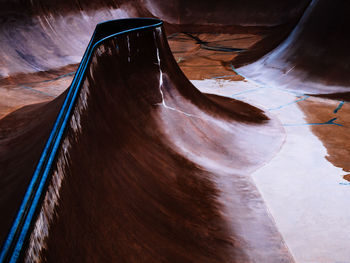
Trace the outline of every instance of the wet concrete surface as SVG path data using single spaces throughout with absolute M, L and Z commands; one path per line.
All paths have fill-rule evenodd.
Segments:
M 203 95 L 185 78 L 171 54 L 162 28 L 152 30 L 135 32 L 104 42 L 94 53 L 69 125 L 53 171 L 53 178 L 29 241 L 25 260 L 50 262 L 83 261 L 88 258 L 98 262 L 121 260 L 127 262 L 147 262 L 151 261 L 178 262 L 293 262 L 291 255 L 268 212 L 264 203 L 249 174 L 273 157 L 283 141 L 283 133 L 280 123 L 253 106 L 236 100 Z
M 317 94 L 330 94 L 337 93 L 340 99 L 342 94 L 344 99 L 348 98 L 349 80 L 348 75 L 349 63 L 349 49 L 348 49 L 350 38 L 346 32 L 350 24 L 348 14 L 350 10 L 350 6 L 348 2 L 341 1 L 319 0 L 313 0 L 289 36 L 275 49 L 256 62 L 240 69 L 241 73 L 255 79 L 274 86 L 303 91 L 304 93 Z
M 350 213 L 345 208 L 350 194 L 348 188 L 350 184 L 342 177 L 347 175 L 348 153 L 347 138 L 349 131 L 346 123 L 348 111 L 333 113 L 339 105 L 337 101 L 315 98 L 269 87 L 263 87 L 252 82 L 206 81 L 194 81 L 195 85 L 203 92 L 209 92 L 239 99 L 267 110 L 281 121 L 286 134 L 285 142 L 274 158 L 263 167 L 258 169 L 252 174 L 255 182 L 263 197 L 277 225 L 294 257 L 297 262 L 348 262 L 350 257 L 348 248 L 350 233 L 347 226 L 350 219 Z M 342 141 L 342 145 L 336 143 Z
M 348 141 L 349 128 L 348 122 L 350 111 L 347 101 L 315 97 L 296 91 L 290 91 L 258 82 L 244 76 L 230 75 L 236 73 L 232 67 L 228 77 L 214 78 L 203 80 L 192 80 L 193 84 L 203 92 L 221 95 L 244 101 L 263 109 L 279 119 L 284 127 L 286 138 L 284 144 L 274 158 L 263 167 L 256 170 L 253 174 L 254 181 L 261 192 L 277 225 L 294 257 L 297 262 L 349 262 L 350 256 L 348 248 L 350 234 L 347 225 L 350 220 L 350 214 L 346 208 L 349 197 L 349 153 L 350 147 Z M 202 71 L 200 66 L 197 71 Z
M 169 41 L 176 60 L 189 79 L 193 80 L 194 85 L 203 92 L 216 94 L 242 100 L 266 110 L 278 118 L 284 127 L 286 134 L 286 140 L 282 148 L 271 161 L 253 173 L 253 178 L 267 205 L 278 227 L 297 262 L 332 262 L 349 259 L 347 245 L 350 234 L 346 231 L 349 214 L 345 209 L 350 185 L 343 177 L 347 178 L 349 154 L 347 120 L 350 109 L 347 103 L 342 101 L 311 97 L 301 93 L 287 91 L 262 85 L 253 81 L 247 80 L 225 65 L 238 54 L 234 52 L 228 53 L 214 51 L 202 50 L 193 40 L 182 33 L 170 36 Z M 23 105 L 29 101 L 23 94 L 30 91 L 34 98 L 29 102 L 44 101 L 49 100 L 64 90 L 71 81 L 75 66 L 71 66 L 53 75 L 34 76 L 28 75 L 5 83 L 2 88 L 10 87 L 12 92 L 14 87 L 31 86 L 29 90 L 22 91 L 21 96 L 9 96 L 5 103 L 15 99 L 22 98 L 21 102 L 13 102 L 13 107 L 6 108 L 3 114 Z M 256 35 L 245 35 L 239 34 L 227 35 L 207 34 L 203 35 L 198 34 L 204 41 L 210 39 L 215 44 L 244 48 L 249 48 L 262 37 Z M 17 81 L 22 83 L 14 85 Z
M 51 100 L 63 92 L 70 84 L 74 76 L 77 65 L 69 65 L 56 70 L 49 71 L 30 74 L 16 74 L 10 77 L 0 79 L 0 118 L 20 107 L 27 105 Z M 236 57 L 240 52 L 223 52 L 219 50 L 209 50 L 202 48 L 195 40 L 184 33 L 179 32 L 168 35 L 168 40 L 175 58 L 183 71 L 189 79 L 205 79 L 210 78 L 240 80 L 243 78 L 232 71 L 229 65 L 230 61 Z M 262 39 L 267 32 L 262 34 L 257 32 L 253 33 L 220 34 L 216 33 L 196 33 L 192 34 L 215 47 L 226 47 L 247 50 Z
M 67 89 L 72 81 L 77 65 L 72 65 L 53 72 L 43 72 L 31 74 L 22 74 L 0 80 L 0 119 L 12 112 L 24 106 L 37 103 L 48 102 L 60 95 Z
M 347 226 L 350 221 L 350 214 L 346 208 L 349 197 L 349 156 L 350 146 L 348 142 L 349 133 L 348 129 L 350 109 L 347 102 L 341 98 L 337 99 L 318 98 L 308 95 L 305 91 L 287 90 L 278 86 L 261 83 L 238 73 L 230 62 L 240 54 L 236 51 L 222 51 L 221 47 L 238 48 L 248 50 L 265 37 L 261 34 L 247 33 L 190 33 L 216 49 L 206 49 L 185 31 L 169 34 L 168 39 L 176 61 L 186 75 L 200 91 L 224 96 L 249 103 L 265 111 L 267 115 L 282 127 L 275 135 L 285 138 L 283 144 L 261 163 L 253 165 L 248 169 L 240 167 L 240 173 L 252 174 L 252 181 L 247 184 L 257 188 L 257 201 L 252 205 L 253 209 L 249 212 L 233 201 L 228 185 L 234 185 L 227 171 L 234 168 L 223 165 L 219 168 L 191 153 L 185 146 L 188 142 L 181 141 L 181 129 L 178 134 L 164 132 L 166 144 L 171 145 L 181 156 L 205 167 L 208 172 L 207 176 L 221 189 L 220 193 L 212 193 L 224 208 L 214 220 L 218 225 L 227 227 L 236 225 L 234 236 L 240 236 L 251 245 L 255 242 L 256 248 L 264 246 L 263 238 L 258 238 L 243 229 L 247 226 L 246 218 L 237 219 L 234 212 L 242 208 L 241 213 L 252 220 L 252 226 L 257 224 L 250 218 L 267 208 L 286 244 L 296 262 L 314 263 L 349 262 L 350 256 L 348 248 L 350 233 Z M 28 74 L 0 80 L 0 118 L 27 104 L 49 101 L 65 90 L 71 82 L 76 66 L 72 65 L 50 73 Z M 158 118 L 159 126 L 175 127 L 180 123 L 187 127 L 193 126 L 198 130 L 200 126 L 189 117 L 181 118 L 171 110 L 161 107 Z M 259 258 L 259 253 L 233 252 L 225 246 L 219 245 L 213 254 L 221 250 L 221 256 L 217 256 L 217 260 L 224 262 L 234 255 L 238 258 L 240 253 L 242 262 L 249 259 L 253 262 L 265 262 L 266 255 Z M 255 148 L 248 145 L 258 144 L 256 139 L 247 137 L 248 151 L 255 152 Z M 65 189 L 67 203 L 74 195 L 74 191 Z M 53 250 L 47 257 L 53 259 L 60 253 Z M 61 221 L 55 229 L 56 235 L 65 223 Z M 179 258 L 185 261 L 186 257 L 181 247 Z M 97 187 L 96 193 L 103 194 L 100 190 L 106 188 L 102 185 Z M 216 204 L 208 210 L 216 214 Z M 224 164 L 228 155 L 219 157 Z M 262 139 L 261 144 L 262 148 L 268 143 Z M 50 246 L 54 246 L 54 238 L 49 241 Z M 58 245 L 64 248 L 64 238 Z M 275 226 L 267 226 L 267 233 Z M 135 244 L 134 251 L 142 249 Z M 83 236 L 84 226 L 79 231 Z M 155 259 L 151 252 L 149 259 Z M 82 205 L 77 199 L 76 206 Z M 163 138 L 158 144 L 164 144 Z M 210 242 L 202 244 L 204 248 Z M 174 120 L 174 123 L 169 122 L 169 118 Z M 239 187 L 233 191 L 241 191 Z M 252 232 L 258 230 L 251 227 Z M 237 131 L 234 137 L 242 131 Z M 224 240 L 228 237 L 220 236 Z M 170 159 L 175 158 L 170 154 Z M 235 177 L 240 177 L 238 172 Z

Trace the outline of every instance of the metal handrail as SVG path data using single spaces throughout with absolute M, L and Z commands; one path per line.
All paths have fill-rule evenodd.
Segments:
M 41 204 L 43 197 L 46 192 L 50 174 L 68 122 L 73 112 L 72 110 L 74 106 L 81 87 L 82 81 L 90 63 L 95 49 L 103 42 L 114 37 L 131 32 L 159 27 L 164 23 L 160 20 L 151 18 L 129 18 L 127 19 L 122 19 L 106 21 L 97 25 L 72 82 L 49 137 L 40 158 L 15 219 L 13 224 L 3 245 L 0 256 L 0 263 L 14 263 L 18 261 L 24 249 L 24 245 L 36 220 L 36 215 Z

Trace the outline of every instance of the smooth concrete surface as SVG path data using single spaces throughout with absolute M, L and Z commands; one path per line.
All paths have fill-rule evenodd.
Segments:
M 311 127 L 316 126 L 319 130 L 327 126 L 333 128 L 334 133 L 328 136 L 338 136 L 337 130 L 341 129 L 343 133 L 349 132 L 349 127 L 332 124 L 313 123 L 307 120 L 306 116 L 299 104 L 307 105 L 314 102 L 323 107 L 330 106 L 335 110 L 340 102 L 325 99 L 315 98 L 289 91 L 274 88 L 248 80 L 235 82 L 227 80 L 197 80 L 192 83 L 203 92 L 211 93 L 239 99 L 264 109 L 278 118 L 283 125 L 286 135 L 285 141 L 281 149 L 272 160 L 252 173 L 253 178 L 267 205 L 287 245 L 295 258 L 296 262 L 307 263 L 315 263 L 349 262 L 350 254 L 349 246 L 350 242 L 350 230 L 348 226 L 350 219 L 350 212 L 347 208 L 350 197 L 350 183 L 342 177 L 348 173 L 330 162 L 326 158 L 327 150 L 322 141 L 312 132 Z M 349 114 L 349 107 L 331 115 L 337 117 Z M 335 120 L 334 123 L 344 125 L 343 121 Z M 326 117 L 325 122 L 329 121 Z

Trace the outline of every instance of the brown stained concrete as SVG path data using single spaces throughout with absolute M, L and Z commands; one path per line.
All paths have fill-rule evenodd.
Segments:
M 40 72 L 32 74 L 19 74 L 9 78 L 0 79 L 0 119 L 20 108 L 27 105 L 51 101 L 63 92 L 70 84 L 73 78 L 77 65 L 71 65 L 66 67 L 65 67 L 58 70 L 45 72 Z
M 298 104 L 304 112 L 308 123 L 323 123 L 333 118 L 337 118 L 336 122 L 344 126 L 330 125 L 311 125 L 311 130 L 323 143 L 327 149 L 328 155 L 326 159 L 331 162 L 334 166 L 342 168 L 345 172 L 350 172 L 350 105 L 346 102 L 335 114 L 334 112 L 342 100 L 311 97 L 310 98 Z M 174 36 L 170 37 L 169 42 L 172 48 L 173 53 L 180 66 L 189 79 L 197 80 L 214 78 L 231 80 L 232 81 L 238 81 L 244 79 L 243 77 L 234 73 L 231 68 L 227 67 L 227 62 L 233 60 L 237 57 L 237 53 L 225 54 L 225 52 L 214 51 L 210 51 L 200 48 L 200 44 L 198 44 L 186 35 L 181 33 Z M 259 41 L 264 38 L 259 35 L 247 34 L 238 34 L 234 35 L 222 34 L 218 35 L 214 34 L 197 34 L 195 35 L 203 41 L 207 41 L 211 44 L 219 46 L 227 46 L 241 48 L 250 48 L 259 45 Z M 350 176 L 345 174 L 344 180 L 349 180 Z
M 303 101 L 298 104 L 303 111 L 306 117 L 307 123 L 323 123 L 332 119 L 337 118 L 334 122 L 343 126 L 331 125 L 311 125 L 311 130 L 322 142 L 327 149 L 328 154 L 325 158 L 335 166 L 341 168 L 346 172 L 350 172 L 350 106 L 348 103 L 344 103 L 340 109 L 336 110 L 342 101 L 317 98 L 312 97 L 307 100 Z M 349 175 L 345 175 L 344 179 L 349 181 Z
M 350 182 L 350 174 L 346 174 L 348 175 L 344 175 L 343 178 L 345 180 L 346 180 Z
M 0 191 L 1 195 L 0 204 L 2 208 L 2 214 L 0 218 L 0 244 L 4 240 L 7 231 L 14 219 L 14 216 L 23 197 L 17 194 L 25 192 L 27 186 L 33 175 L 38 160 L 42 154 L 42 150 L 48 138 L 62 103 L 65 97 L 65 92 L 62 95 L 47 103 L 39 103 L 25 106 L 7 115 L 0 120 Z
M 19 74 L 6 78 L 0 79 L 0 119 L 6 115 L 26 105 L 49 101 L 61 94 L 70 84 L 73 78 L 77 65 L 70 65 L 59 69 L 29 74 Z M 203 49 L 194 39 L 183 33 L 174 33 L 168 37 L 169 44 L 175 58 L 182 70 L 189 79 L 196 80 L 212 78 L 228 79 L 234 81 L 244 79 L 236 74 L 228 67 L 229 62 L 237 56 L 238 52 L 223 52 Z M 248 49 L 264 38 L 260 33 L 254 33 L 245 34 L 240 32 L 236 34 L 194 33 L 193 35 L 208 43 L 209 47 L 223 47 Z
M 242 77 L 235 74 L 228 65 L 239 53 L 234 51 L 230 52 L 226 52 L 217 50 L 209 50 L 206 48 L 211 48 L 215 49 L 220 47 L 229 48 L 248 49 L 262 39 L 262 36 L 257 34 L 210 34 L 206 33 L 196 34 L 190 34 L 193 36 L 208 44 L 204 47 L 194 39 L 184 33 L 178 33 L 169 37 L 169 43 L 175 58 L 182 70 L 189 79 L 198 80 L 212 78 L 221 78 L 235 81 L 244 79 Z
M 28 74 L 19 74 L 8 78 L 0 79 L 0 119 L 12 112 L 26 105 L 49 101 L 61 94 L 70 84 L 74 75 L 77 65 L 70 65 L 60 69 L 51 71 Z M 306 114 L 307 122 L 312 123 L 323 122 L 335 117 L 337 118 L 337 122 L 345 126 L 325 125 L 317 125 L 311 126 L 312 132 L 320 138 L 327 149 L 329 155 L 326 158 L 336 166 L 343 168 L 344 171 L 350 172 L 350 164 L 349 159 L 350 153 L 349 127 L 350 107 L 346 102 L 343 106 L 336 114 L 333 112 L 339 104 L 340 100 L 332 100 L 313 97 L 298 104 Z M 225 52 L 205 49 L 192 38 L 185 33 L 179 32 L 168 36 L 169 44 L 174 56 L 180 67 L 187 77 L 192 80 L 215 79 L 224 79 L 234 81 L 239 81 L 244 79 L 243 77 L 234 73 L 228 65 L 230 61 L 234 61 L 239 54 L 238 52 Z M 257 46 L 265 37 L 257 33 L 246 34 L 242 33 L 232 34 L 198 33 L 190 33 L 204 42 L 208 42 L 208 46 L 213 47 L 226 47 L 248 49 Z M 344 180 L 348 180 L 350 176 L 344 176 Z
M 328 156 L 325 158 L 337 167 L 341 167 L 344 171 L 349 172 L 350 168 L 348 164 L 348 159 L 350 149 L 348 126 L 349 128 L 349 106 L 346 104 L 335 113 L 334 111 L 338 106 L 340 102 L 336 100 L 320 99 L 310 97 L 310 98 L 297 104 L 304 112 L 306 125 L 316 123 L 324 123 L 332 119 L 337 118 L 334 122 L 344 126 L 339 126 L 331 124 L 325 125 L 311 125 L 310 129 L 322 142 L 327 149 Z M 67 88 L 71 82 L 76 65 L 60 69 L 56 72 L 46 72 L 24 75 L 18 75 L 14 77 L 0 80 L 0 119 L 5 120 L 4 116 L 13 111 L 25 105 L 51 100 Z M 229 65 L 231 61 L 236 61 L 237 65 L 245 62 L 240 60 L 243 56 L 238 60 L 239 55 L 245 53 L 231 52 L 227 52 L 215 50 L 210 50 L 203 48 L 202 44 L 197 41 L 192 37 L 184 33 L 173 34 L 169 39 L 170 45 L 176 59 L 182 70 L 190 80 L 220 79 L 234 81 L 245 79 L 233 72 Z M 230 47 L 246 49 L 253 49 L 258 46 L 260 42 L 264 37 L 260 34 L 237 33 L 225 34 L 192 33 L 194 36 L 207 43 L 209 47 Z M 171 111 L 167 108 L 163 109 L 160 107 L 159 115 L 164 117 L 163 121 L 167 119 L 174 119 L 174 131 L 178 126 L 177 113 Z M 223 262 L 230 257 L 226 246 L 229 242 L 225 245 L 221 245 L 218 241 L 219 246 L 208 246 L 214 248 L 220 256 L 215 258 Z M 217 211 L 221 207 L 216 207 L 216 202 L 213 207 L 207 208 L 215 218 L 212 230 L 215 232 L 217 226 L 224 226 L 223 229 L 225 229 L 225 225 L 219 220 L 220 216 L 216 217 Z M 74 198 L 74 192 L 67 188 L 64 190 L 66 203 L 69 204 Z M 278 170 L 295 177 L 295 172 L 292 168 L 288 170 L 288 166 L 281 166 L 283 169 Z M 171 164 L 176 163 L 180 158 L 174 155 L 166 153 L 163 157 L 173 158 L 175 162 L 166 162 Z M 193 125 L 199 132 L 202 129 L 200 120 L 194 119 Z M 171 136 L 164 131 L 164 138 L 156 138 L 160 141 L 158 145 L 162 145 L 163 139 L 165 143 Z M 105 185 L 101 185 L 101 190 L 98 184 L 95 190 L 100 191 L 108 197 L 109 192 L 105 190 Z M 222 179 L 227 183 L 227 178 L 218 176 L 214 181 L 219 185 Z M 225 200 L 230 197 L 230 191 L 224 191 L 226 195 L 220 196 L 221 200 Z M 110 209 L 106 207 L 97 206 L 102 212 L 111 213 Z M 241 246 L 239 245 L 234 253 L 235 257 L 239 259 Z M 289 137 L 294 138 L 292 134 L 296 133 L 297 129 L 293 130 L 295 127 L 285 129 L 290 131 Z M 314 222 L 307 222 L 305 214 L 301 221 L 305 221 L 305 225 L 312 226 Z M 225 213 L 226 218 L 225 221 L 230 221 L 229 219 L 237 216 L 236 214 L 230 215 Z M 220 240 L 226 241 L 226 236 L 217 231 Z M 54 230 L 61 235 L 60 226 L 64 225 L 63 221 Z M 181 155 L 181 145 L 172 145 L 173 149 L 177 149 Z M 211 245 L 210 239 L 207 243 L 200 244 L 199 251 L 208 244 Z M 295 210 L 308 207 L 303 204 L 309 201 L 305 199 L 302 206 L 298 206 Z M 160 122 L 157 127 L 169 126 L 169 124 Z M 346 174 L 343 179 L 350 181 L 350 175 Z M 86 230 L 82 228 L 81 236 L 86 236 Z M 177 253 L 173 258 L 175 261 L 177 255 L 181 260 L 181 253 Z M 271 95 L 268 89 L 262 97 Z M 209 199 L 217 196 L 215 191 L 212 196 L 209 193 Z M 144 233 L 141 231 L 135 234 L 145 237 Z M 51 246 L 55 246 L 58 244 L 51 239 Z M 51 256 L 52 260 L 57 258 L 53 251 Z M 251 146 L 258 142 L 253 140 L 249 142 Z M 141 211 L 146 208 L 135 207 L 137 211 Z M 288 219 L 290 223 L 296 218 L 292 216 Z M 135 154 L 138 153 L 138 148 L 132 148 Z M 87 198 L 91 195 L 91 191 L 86 191 Z M 277 103 L 283 102 L 282 98 L 277 98 Z M 285 202 L 289 208 L 288 210 L 292 210 L 289 202 Z M 291 110 L 291 115 L 296 114 L 297 110 Z M 298 199 L 297 195 L 293 192 L 293 199 Z M 194 215 L 193 220 L 189 222 L 196 222 L 197 218 Z M 91 238 L 91 243 L 96 243 L 96 239 Z M 326 209 L 330 216 L 335 214 Z M 69 206 L 62 208 L 69 212 Z M 307 155 L 303 147 L 300 147 L 304 154 Z M 294 183 L 298 184 L 301 180 L 296 179 Z M 308 138 L 303 137 L 304 142 L 308 142 Z M 313 231 L 315 235 L 323 231 Z M 223 90 L 226 86 L 223 84 L 220 88 Z M 279 188 L 277 192 L 282 192 L 283 188 Z M 298 258 L 302 258 L 298 252 L 296 249 Z M 212 176 L 211 171 L 205 176 Z M 140 248 L 140 246 L 135 245 L 135 250 Z M 334 192 L 329 192 L 322 188 L 323 191 L 334 194 Z M 206 205 L 204 197 L 201 201 Z M 85 241 L 89 244 L 89 236 Z M 181 252 L 183 248 L 175 248 Z M 215 96 L 210 99 L 215 102 Z M 316 158 L 324 160 L 323 156 Z M 276 110 L 275 104 L 271 108 Z M 289 164 L 294 161 L 288 159 Z M 64 246 L 64 239 L 60 245 Z M 337 251 L 333 250 L 334 254 L 338 254 Z M 295 100 L 302 98 L 303 97 L 296 97 Z M 245 215 L 245 213 L 237 213 L 240 215 Z M 180 129 L 179 134 L 184 133 Z M 191 163 L 187 167 L 192 168 Z M 229 211 L 237 211 L 234 208 Z M 257 244 L 262 247 L 265 244 Z M 155 250 L 158 249 L 159 246 L 155 246 Z M 317 166 L 315 162 L 312 167 Z M 235 235 L 240 232 L 236 230 Z M 219 139 L 225 136 L 218 136 Z M 135 170 L 139 167 L 135 165 Z M 187 194 L 187 190 L 182 192 Z M 73 198 L 69 198 L 71 193 Z M 303 233 L 301 230 L 297 234 Z M 193 195 L 192 189 L 189 190 Z M 230 209 L 229 205 L 224 204 Z M 121 216 L 117 213 L 116 217 Z M 317 246 L 312 245 L 313 249 Z M 279 175 L 275 177 L 284 177 Z M 306 190 L 301 187 L 300 190 Z M 179 230 L 175 233 L 181 233 Z M 203 252 L 198 254 L 202 256 Z M 305 170 L 303 176 L 306 175 Z M 130 190 L 126 186 L 125 189 Z M 142 243 L 147 245 L 147 242 Z M 150 253 L 151 257 L 154 254 Z M 246 257 L 243 254 L 242 258 Z M 300 262 L 307 262 L 305 261 L 297 261 Z M 204 127 L 210 129 L 211 127 Z M 340 199 L 335 198 L 336 201 Z M 71 215 L 73 213 L 66 213 Z M 90 182 L 86 181 L 85 184 Z M 138 217 L 134 220 L 137 221 Z M 142 164 L 139 166 L 142 168 Z M 166 193 L 163 197 L 169 193 Z M 126 201 L 132 201 L 132 199 Z M 322 261 L 324 258 L 320 258 Z M 94 84 L 93 80 L 91 83 Z M 211 243 L 216 244 L 216 242 Z M 309 248 L 304 249 L 308 250 Z
M 345 172 L 350 172 L 349 157 L 350 148 L 349 137 L 349 121 L 350 107 L 346 102 L 335 114 L 334 111 L 339 105 L 340 101 L 321 98 L 310 97 L 306 100 L 297 103 L 298 107 L 305 113 L 305 122 L 309 124 L 316 123 L 324 123 L 334 118 L 338 119 L 334 122 L 344 126 L 330 125 L 313 125 L 309 126 L 312 132 L 320 139 L 327 150 L 328 156 L 323 156 L 336 167 L 341 167 Z M 56 71 L 31 74 L 18 75 L 14 77 L 0 80 L 0 119 L 8 113 L 24 105 L 51 100 L 66 89 L 70 84 L 73 77 L 76 65 L 72 65 Z M 182 70 L 189 79 L 194 80 L 203 80 L 207 79 L 220 80 L 224 80 L 219 86 L 220 90 L 226 90 L 225 81 L 239 81 L 244 79 L 242 76 L 236 75 L 228 65 L 230 61 L 234 61 L 239 53 L 235 52 L 227 52 L 205 49 L 191 37 L 184 33 L 177 33 L 169 36 L 168 40 L 174 56 Z M 192 33 L 193 36 L 198 37 L 201 41 L 208 42 L 208 46 L 251 49 L 259 45 L 260 41 L 266 38 L 260 34 L 244 34 L 240 32 L 235 34 L 222 34 Z M 350 174 L 344 175 L 344 182 L 350 181 Z M 282 104 L 283 99 L 279 98 L 277 105 Z M 266 90 L 265 96 L 270 95 L 269 90 Z M 296 255 L 300 258 L 300 251 L 297 250 Z M 239 82 L 234 82 L 238 85 L 243 85 Z M 238 91 L 244 93 L 244 89 Z M 215 100 L 215 96 L 210 99 Z M 297 101 L 300 97 L 295 98 Z M 336 177 L 340 175 L 333 175 Z
M 29 263 L 42 256 L 45 262 L 82 262 L 86 261 L 103 262 L 229 262 L 294 262 L 249 175 L 251 171 L 262 165 L 273 156 L 283 142 L 283 130 L 280 123 L 265 115 L 262 111 L 247 104 L 201 94 L 184 76 L 173 58 L 162 30 L 135 32 L 104 42 L 95 52 L 84 77 L 81 91 L 55 165 L 52 182 L 53 192 L 48 191 L 43 208 L 31 237 L 26 259 Z M 53 215 L 51 225 L 44 222 L 42 218 Z M 51 228 L 47 233 L 43 231 L 42 224 Z M 53 195 L 59 200 L 55 206 Z M 254 144 L 257 140 L 265 143 Z M 45 239 L 43 243 L 37 237 Z
M 26 105 L 50 101 L 64 91 L 70 84 L 73 78 L 77 65 L 70 65 L 60 69 L 45 72 L 41 72 L 30 74 L 19 74 L 8 78 L 0 79 L 0 119 L 12 112 Z M 343 168 L 344 171 L 350 172 L 350 164 L 349 159 L 350 153 L 349 127 L 350 107 L 346 102 L 343 106 L 335 115 L 333 112 L 339 104 L 340 100 L 332 100 L 313 97 L 305 101 L 298 103 L 305 113 L 309 123 L 314 123 L 323 122 L 332 118 L 337 117 L 337 121 L 345 126 L 325 125 L 318 125 L 312 126 L 312 130 L 322 141 L 327 149 L 329 154 L 326 158 L 336 166 Z M 175 58 L 182 70 L 188 78 L 192 80 L 215 79 L 224 79 L 234 81 L 239 81 L 244 79 L 243 77 L 234 73 L 228 65 L 230 61 L 234 61 L 239 52 L 225 52 L 205 49 L 192 38 L 185 33 L 178 32 L 168 36 L 169 44 Z M 226 47 L 248 49 L 257 46 L 265 38 L 260 34 L 246 34 L 240 33 L 234 34 L 192 33 L 192 35 L 205 42 L 211 47 Z M 344 176 L 345 181 L 349 179 L 349 176 Z M 329 135 L 334 133 L 334 137 Z

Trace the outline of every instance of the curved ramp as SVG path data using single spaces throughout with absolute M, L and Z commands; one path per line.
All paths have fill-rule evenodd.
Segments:
M 331 96 L 337 98 L 349 99 L 348 93 L 350 84 L 350 80 L 348 76 L 349 70 L 349 57 L 350 59 L 348 30 L 350 23 L 350 19 L 348 15 L 350 8 L 349 2 L 339 0 L 335 1 L 325 0 L 313 0 L 296 27 L 286 40 L 274 50 L 258 61 L 245 67 L 240 68 L 239 72 L 249 77 L 273 86 L 282 87 L 298 91 L 302 93 L 315 94 L 322 94 L 345 93 Z
M 280 124 L 255 107 L 238 101 L 202 94 L 189 82 L 178 67 L 169 49 L 161 21 L 154 19 L 124 19 L 99 24 L 96 29 L 64 101 L 28 188 L 16 219 L 2 248 L 0 262 L 82 262 L 86 261 L 105 262 L 294 262 L 266 208 L 264 203 L 249 174 L 272 158 L 283 142 L 283 130 Z
M 0 5 L 0 79 L 5 78 L 10 82 L 16 79 L 23 80 L 23 75 L 40 71 L 58 70 L 68 65 L 79 63 L 85 49 L 94 30 L 96 24 L 106 20 L 133 17 L 154 17 L 163 19 L 167 24 L 166 28 L 168 33 L 185 31 L 190 32 L 236 32 L 240 26 L 264 27 L 275 26 L 286 24 L 298 18 L 310 0 L 287 0 L 283 1 L 271 0 L 263 3 L 257 0 L 247 2 L 242 0 L 237 1 L 225 0 L 217 1 L 214 6 L 212 1 L 202 1 L 194 0 L 190 1 L 174 0 L 163 1 L 151 0 L 81 0 L 77 1 L 67 0 L 23 0 L 19 1 L 9 0 L 1 0 Z

